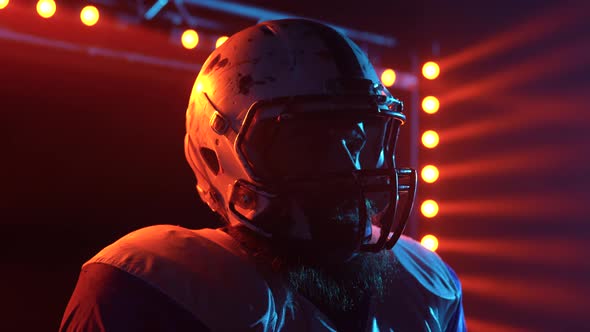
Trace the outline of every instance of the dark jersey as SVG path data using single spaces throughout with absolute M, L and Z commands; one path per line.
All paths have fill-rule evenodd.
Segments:
M 175 226 L 160 225 L 145 228 L 131 233 L 104 249 L 84 265 L 75 290 L 66 309 L 59 331 L 330 331 L 336 331 L 336 325 L 307 298 L 291 290 L 280 278 L 261 274 L 242 246 L 223 231 L 210 229 L 191 230 Z M 461 289 L 458 279 L 451 269 L 436 255 L 409 238 L 403 236 L 392 250 L 399 269 L 386 286 L 389 297 L 368 300 L 365 331 L 432 331 L 466 331 L 461 301 Z

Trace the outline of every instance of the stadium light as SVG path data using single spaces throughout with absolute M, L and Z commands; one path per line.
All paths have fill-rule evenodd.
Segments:
M 421 140 L 424 146 L 431 149 L 435 147 L 439 144 L 439 136 L 437 132 L 432 130 L 427 130 L 429 131 L 424 132 L 422 136 Z
M 217 48 L 223 44 L 229 37 L 227 36 L 222 36 L 218 38 L 216 42 L 216 48 Z
M 431 251 L 436 251 L 439 245 L 439 243 L 438 239 L 433 235 L 429 234 L 424 236 L 421 240 L 421 244 L 426 248 Z
M 432 200 L 427 200 L 422 203 L 421 207 L 421 211 L 424 216 L 428 218 L 432 218 L 436 216 L 437 215 L 439 211 L 439 207 L 436 201 Z
M 385 70 L 384 70 L 381 76 L 381 80 L 384 86 L 385 85 L 386 87 L 390 87 L 394 85 L 396 78 L 396 74 L 394 70 L 389 68 Z
M 194 49 L 197 45 L 199 41 L 199 37 L 196 31 L 191 29 L 188 29 L 183 32 L 181 39 L 182 45 L 187 49 Z
M 99 12 L 97 8 L 93 6 L 90 5 L 85 7 L 81 10 L 80 16 L 81 22 L 87 26 L 92 26 L 96 24 L 98 22 L 99 18 Z
M 440 104 L 439 100 L 436 97 L 432 96 L 428 96 L 423 99 L 422 104 L 422 110 L 428 114 L 434 114 L 439 110 Z
M 36 8 L 37 12 L 41 17 L 46 18 L 46 19 L 51 17 L 55 14 L 56 10 L 56 3 L 52 0 L 39 0 L 37 3 Z
M 421 176 L 424 181 L 428 183 L 433 183 L 438 180 L 439 175 L 439 171 L 437 167 L 433 165 L 428 165 L 424 167 L 423 168 L 421 172 Z
M 439 66 L 436 62 L 430 61 L 423 65 L 422 72 L 423 76 L 428 79 L 433 80 L 435 79 L 439 76 L 440 72 L 440 68 Z

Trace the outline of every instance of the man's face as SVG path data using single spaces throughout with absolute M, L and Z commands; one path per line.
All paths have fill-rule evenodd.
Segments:
M 385 188 L 380 191 L 365 192 L 365 186 L 392 186 L 392 179 L 387 176 L 370 177 L 360 174 L 366 170 L 375 170 L 395 172 L 389 143 L 399 127 L 396 120 L 367 109 L 341 110 L 310 112 L 302 107 L 297 111 L 283 113 L 275 111 L 271 116 L 265 116 L 263 111 L 255 117 L 239 147 L 257 176 L 264 180 L 269 192 L 277 193 L 280 208 L 259 214 L 255 223 L 261 225 L 282 243 L 288 244 L 294 253 L 310 260 L 338 262 L 350 259 L 371 236 L 371 225 L 379 219 L 395 200 L 393 190 Z

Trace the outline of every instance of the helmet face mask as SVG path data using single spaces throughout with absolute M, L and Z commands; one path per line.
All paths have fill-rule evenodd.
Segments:
M 402 106 L 379 82 L 370 63 L 354 43 L 334 31 L 333 35 L 349 47 L 353 58 L 338 64 L 338 70 L 342 71 L 342 63 L 358 65 L 371 69 L 359 77 L 344 77 L 340 74 L 328 71 L 315 73 L 312 79 L 322 82 L 315 90 L 301 84 L 285 88 L 294 82 L 272 80 L 273 86 L 250 87 L 245 99 L 242 85 L 229 93 L 221 75 L 217 77 L 209 62 L 222 56 L 213 52 L 196 81 L 187 113 L 187 136 L 185 140 L 185 152 L 197 178 L 199 194 L 204 201 L 231 223 L 241 223 L 301 256 L 318 260 L 345 261 L 359 251 L 376 251 L 392 247 L 401 234 L 412 206 L 416 183 L 415 170 L 396 168 L 394 153 L 399 130 L 405 119 Z M 312 29 L 330 29 L 315 22 L 303 20 L 283 20 L 266 22 L 284 44 L 293 34 L 281 34 L 282 30 L 308 31 Z M 245 41 L 268 38 L 267 33 L 260 34 L 254 26 L 231 38 L 220 48 L 232 46 L 231 40 L 238 40 L 235 49 Z M 253 48 L 247 55 L 256 58 L 264 49 Z M 237 77 L 244 77 L 243 68 L 236 66 Z M 288 71 L 286 77 L 301 77 L 300 73 Z M 384 229 L 378 237 L 372 230 L 376 227 Z M 239 58 L 225 63 L 244 63 Z M 255 66 L 254 71 L 246 76 L 257 77 Z M 301 94 L 301 89 L 313 90 Z M 292 90 L 288 94 L 280 89 Z
M 243 165 L 254 180 L 244 196 L 242 183 L 236 186 L 238 194 L 233 197 L 246 214 L 235 209 L 234 199 L 230 201 L 231 210 L 245 223 L 285 244 L 301 253 L 307 251 L 317 259 L 334 261 L 345 260 L 360 250 L 377 251 L 392 245 L 400 235 L 395 233 L 379 243 L 372 235 L 372 225 L 402 231 L 406 220 L 396 216 L 400 199 L 399 175 L 395 167 L 394 151 L 399 129 L 404 120 L 401 103 L 380 108 L 374 101 L 368 103 L 366 98 L 343 97 L 327 98 L 308 96 L 257 103 L 251 107 L 237 136 L 235 147 Z M 415 174 L 412 185 L 412 170 L 401 173 L 408 184 L 401 190 L 410 197 L 410 190 L 415 190 Z M 267 210 L 274 205 L 284 207 L 280 212 Z M 244 197 L 246 202 L 259 201 L 263 204 L 244 204 Z

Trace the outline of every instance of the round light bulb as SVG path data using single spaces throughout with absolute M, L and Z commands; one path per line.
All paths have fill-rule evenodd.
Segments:
M 0 0 L 0 10 L 6 8 L 8 6 L 9 2 L 9 0 Z
M 436 251 L 439 245 L 439 243 L 438 239 L 433 235 L 429 234 L 424 236 L 421 240 L 421 245 L 431 251 Z
M 99 12 L 97 8 L 93 6 L 90 5 L 85 7 L 81 10 L 80 16 L 82 23 L 86 25 L 87 26 L 92 26 L 96 24 L 98 22 L 99 18 Z
M 421 211 L 424 216 L 428 218 L 432 218 L 436 216 L 437 215 L 439 211 L 439 207 L 436 201 L 432 200 L 427 200 L 422 203 L 421 207 Z
M 429 114 L 434 114 L 439 110 L 440 104 L 439 100 L 436 97 L 432 96 L 428 96 L 423 99 L 422 103 L 422 107 L 423 111 Z
M 423 65 L 422 72 L 423 76 L 428 79 L 433 80 L 435 79 L 439 76 L 440 72 L 440 68 L 439 66 L 436 62 L 430 61 Z
M 385 69 L 387 70 L 384 70 L 381 76 L 381 80 L 384 86 L 385 85 L 387 87 L 392 87 L 395 82 L 396 78 L 396 74 L 394 70 L 390 69 Z
M 196 31 L 191 29 L 188 29 L 183 32 L 181 39 L 182 45 L 187 49 L 194 49 L 197 45 L 199 41 L 199 37 Z
M 427 130 L 429 131 L 424 132 L 422 136 L 421 140 L 424 146 L 431 149 L 437 146 L 439 143 L 440 138 L 437 132 L 432 130 Z
M 216 42 L 216 48 L 217 48 L 223 44 L 229 37 L 227 36 L 222 36 L 218 38 Z
M 439 171 L 437 167 L 433 165 L 428 165 L 423 168 L 421 172 L 421 176 L 424 181 L 428 183 L 433 183 L 438 180 L 439 175 Z
M 53 16 L 55 14 L 56 10 L 56 3 L 52 0 L 39 0 L 36 5 L 36 9 L 39 15 L 44 18 L 49 18 Z

